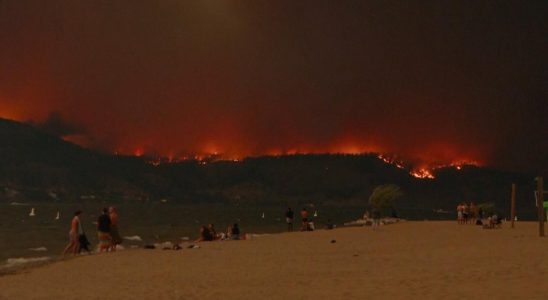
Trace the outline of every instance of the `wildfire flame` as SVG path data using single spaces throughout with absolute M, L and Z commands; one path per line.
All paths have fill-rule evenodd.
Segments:
M 379 154 L 377 157 L 381 160 L 386 163 L 394 166 L 400 169 L 405 169 L 404 162 L 400 160 L 398 160 L 382 154 Z
M 480 166 L 481 164 L 475 160 L 463 159 L 457 159 L 445 164 L 441 163 L 430 163 L 422 161 L 421 163 L 409 163 L 395 155 L 382 153 L 379 151 L 367 151 L 365 150 L 375 148 L 371 146 L 367 148 L 347 147 L 338 147 L 336 152 L 304 151 L 311 149 L 300 148 L 296 148 L 284 150 L 274 149 L 263 154 L 266 156 L 271 156 L 275 157 L 296 155 L 319 154 L 363 155 L 375 155 L 378 159 L 384 163 L 405 171 L 411 176 L 418 179 L 432 180 L 436 178 L 435 174 L 437 170 L 445 168 L 452 168 L 457 171 L 462 171 L 465 166 Z M 167 155 L 163 156 L 159 154 L 152 155 L 146 151 L 144 147 L 139 146 L 131 150 L 120 148 L 116 149 L 115 155 L 128 155 L 142 158 L 149 164 L 157 167 L 163 164 L 167 164 L 178 163 L 186 161 L 194 161 L 201 165 L 222 161 L 237 163 L 241 162 L 245 158 L 254 156 L 236 155 L 233 154 L 229 155 L 220 154 L 215 147 L 209 147 L 211 151 L 195 154 L 177 154 L 173 151 L 169 151 Z M 74 142 L 78 142 L 77 140 L 65 139 Z
M 430 170 L 423 168 L 416 170 L 412 170 L 410 173 L 411 176 L 421 179 L 435 179 L 435 177 Z
M 438 164 L 430 166 L 413 167 L 402 160 L 386 154 L 377 154 L 377 158 L 381 161 L 402 170 L 407 170 L 410 176 L 420 179 L 435 179 L 435 171 L 444 168 L 453 168 L 458 171 L 462 170 L 464 166 L 480 166 L 478 162 L 471 160 L 456 160 L 448 164 Z M 238 163 L 242 161 L 243 157 L 234 157 L 228 158 L 223 156 L 216 152 L 212 153 L 195 155 L 186 155 L 179 157 L 175 157 L 172 153 L 166 157 L 161 157 L 149 158 L 146 162 L 154 166 L 159 166 L 163 164 L 168 164 L 189 161 L 195 161 L 201 165 L 206 165 L 210 163 L 221 161 L 229 161 L 234 163 Z M 298 155 L 305 154 L 298 151 L 290 151 L 283 154 L 279 152 L 274 154 L 270 153 L 266 155 L 277 157 L 287 155 Z M 134 151 L 135 156 L 142 157 L 144 154 L 142 149 L 139 148 Z M 352 153 L 349 155 L 357 155 L 359 154 Z M 341 155 L 345 153 L 337 153 Z
M 387 155 L 379 154 L 378 157 L 381 160 L 386 163 L 394 166 L 400 169 L 410 169 L 409 174 L 415 178 L 424 179 L 435 179 L 434 172 L 439 169 L 446 168 L 453 168 L 458 171 L 462 170 L 464 166 L 479 166 L 480 164 L 476 161 L 463 159 L 454 161 L 448 164 L 439 164 L 428 167 L 429 166 L 422 166 L 417 168 L 407 167 L 405 163 L 402 161 Z

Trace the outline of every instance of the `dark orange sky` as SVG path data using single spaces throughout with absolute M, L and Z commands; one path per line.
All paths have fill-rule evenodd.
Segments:
M 160 1 L 31 1 L 2 0 L 0 7 L 0 116 L 42 124 L 46 128 L 93 148 L 130 153 L 137 149 L 164 154 L 218 152 L 230 156 L 254 155 L 291 152 L 386 152 L 429 162 L 448 162 L 467 159 L 502 168 L 535 171 L 548 169 L 547 35 L 547 3 L 542 1 L 440 1 L 417 4 L 400 1 Z

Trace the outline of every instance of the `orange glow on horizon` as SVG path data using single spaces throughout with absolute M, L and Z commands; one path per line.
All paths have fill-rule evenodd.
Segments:
M 285 151 L 274 150 L 262 155 L 235 155 L 225 156 L 217 152 L 180 156 L 178 157 L 171 153 L 167 156 L 163 157 L 148 158 L 147 162 L 153 166 L 157 166 L 164 164 L 176 163 L 186 161 L 196 161 L 201 165 L 205 165 L 219 161 L 227 161 L 235 163 L 242 162 L 245 158 L 267 156 L 277 157 L 284 156 L 323 154 L 356 155 L 375 155 L 380 161 L 393 166 L 399 169 L 404 170 L 411 176 L 419 179 L 423 179 L 427 180 L 436 178 L 435 171 L 444 168 L 453 168 L 458 171 L 462 170 L 464 166 L 480 166 L 481 164 L 477 161 L 465 159 L 458 159 L 446 164 L 434 164 L 422 163 L 418 166 L 413 166 L 413 164 L 406 163 L 404 159 L 397 159 L 385 154 L 377 154 L 373 152 L 350 151 L 346 152 L 341 151 L 335 152 L 307 151 L 297 150 L 301 148 L 295 148 Z M 147 154 L 139 147 L 132 155 L 139 157 L 143 157 Z
M 14 121 L 20 121 L 21 119 L 21 117 L 17 114 L 15 110 L 9 107 L 4 106 L 0 106 L 0 118 L 1 118 Z M 0 104 L 2 101 L 2 99 L 0 99 Z
M 142 157 L 144 154 L 144 150 L 142 148 L 138 148 L 134 150 L 133 155 L 137 157 Z

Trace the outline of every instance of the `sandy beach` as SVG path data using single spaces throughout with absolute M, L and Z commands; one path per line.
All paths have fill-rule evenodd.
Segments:
M 198 249 L 168 250 L 142 250 L 120 251 L 116 253 L 78 257 L 0 277 L 0 299 L 321 299 L 546 299 L 548 295 L 548 255 L 548 238 L 537 238 L 537 223 L 520 221 L 513 230 L 508 223 L 498 230 L 485 230 L 473 225 L 458 225 L 454 222 L 400 222 L 374 230 L 370 227 L 342 228 L 330 231 L 300 232 L 258 236 L 246 241 L 204 242 Z

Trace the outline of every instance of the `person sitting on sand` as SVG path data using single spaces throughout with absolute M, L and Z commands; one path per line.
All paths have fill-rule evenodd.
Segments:
M 225 234 L 225 238 L 223 239 L 230 240 L 232 236 L 232 226 L 228 226 Z
M 208 230 L 212 238 L 212 240 L 216 240 L 219 239 L 219 236 L 218 236 L 213 224 L 210 223 L 208 226 Z
M 119 217 L 115 207 L 111 206 L 110 208 L 109 206 L 109 217 L 111 222 L 110 226 L 111 244 L 111 251 L 115 251 L 117 245 L 121 244 L 123 240 L 122 239 L 119 233 L 118 228 Z
M 108 214 L 108 209 L 104 208 L 101 215 L 98 219 L 97 223 L 98 223 L 97 230 L 98 228 L 99 251 L 101 252 L 110 250 L 112 246 L 112 238 L 110 234 L 111 226 L 111 222 L 110 218 Z
M 240 238 L 240 231 L 239 227 L 237 223 L 234 223 L 231 229 L 231 239 L 234 240 L 239 240 Z
M 63 252 L 63 256 L 64 255 L 68 253 L 71 252 L 76 255 L 79 251 L 80 247 L 79 236 L 80 238 L 80 232 L 84 233 L 83 232 L 81 228 L 81 223 L 79 217 L 81 215 L 82 211 L 79 210 L 74 213 L 74 216 L 71 222 L 71 228 L 69 232 L 69 242 L 65 248 Z
M 213 238 L 210 232 L 206 226 L 201 226 L 200 231 L 200 237 L 195 241 L 197 242 L 208 241 L 212 241 L 213 239 Z
M 301 231 L 306 231 L 308 227 L 308 213 L 306 209 L 307 208 L 303 208 L 300 213 L 301 215 L 302 223 L 301 227 Z
M 326 230 L 330 230 L 334 229 L 334 225 L 332 224 L 331 219 L 328 219 L 327 222 L 326 226 Z

